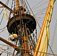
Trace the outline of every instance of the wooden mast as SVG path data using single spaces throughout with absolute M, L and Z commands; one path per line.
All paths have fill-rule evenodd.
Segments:
M 27 35 L 25 36 L 25 34 L 24 35 L 22 40 L 23 42 L 21 47 L 23 47 L 24 50 L 23 51 L 21 51 L 21 55 L 23 55 L 23 56 L 29 56 L 29 51 L 27 51 L 27 48 L 29 50 L 29 48 L 28 48 L 28 36 Z M 24 13 L 24 10 L 21 10 L 19 11 L 20 8 L 20 6 L 19 6 L 19 1 L 18 0 L 16 0 L 16 11 L 21 13 L 21 14 Z M 28 33 L 26 32 L 26 34 Z M 26 30 L 23 30 L 26 31 Z M 17 14 L 18 15 L 18 13 Z M 24 9 L 24 8 L 23 8 Z M 25 27 L 25 26 L 24 26 Z M 24 32 L 25 33 L 25 32 Z

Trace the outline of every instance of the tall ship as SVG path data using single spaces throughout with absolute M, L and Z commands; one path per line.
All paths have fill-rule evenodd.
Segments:
M 57 20 L 55 19 L 56 18 L 52 19 L 53 17 L 53 8 L 55 11 L 54 7 L 54 3 L 55 5 L 56 0 L 38 0 L 40 1 L 36 0 L 0 0 L 0 56 L 52 56 L 50 55 L 55 56 L 57 56 L 57 54 L 56 54 L 57 50 L 56 49 L 56 45 L 55 47 L 55 49 L 54 47 L 54 43 L 53 45 L 54 41 L 56 41 L 55 42 L 55 46 L 56 44 L 57 41 L 54 40 L 55 38 L 56 33 L 56 29 L 57 23 L 56 24 Z M 56 52 L 53 51 L 52 47 L 53 47 L 56 51 Z M 50 39 L 51 37 L 51 41 Z M 52 21 L 53 20 L 53 23 Z

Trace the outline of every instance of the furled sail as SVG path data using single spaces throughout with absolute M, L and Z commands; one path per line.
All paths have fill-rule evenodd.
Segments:
M 49 3 L 46 13 L 43 23 L 39 36 L 36 46 L 34 53 L 34 55 L 32 56 L 46 56 L 47 51 L 48 47 L 49 39 L 49 27 L 50 23 L 53 10 L 53 8 L 55 0 L 50 0 Z

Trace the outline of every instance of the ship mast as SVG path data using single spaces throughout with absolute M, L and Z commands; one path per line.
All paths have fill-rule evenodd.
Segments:
M 29 47 L 28 47 L 28 33 L 26 28 L 26 25 L 23 25 L 23 30 L 24 32 L 23 32 L 23 35 L 24 35 L 22 40 L 21 40 L 22 41 L 22 49 L 24 49 L 22 50 L 20 49 L 20 52 L 22 56 L 29 56 Z M 18 14 L 18 10 L 20 13 L 22 15 L 22 13 L 24 13 L 24 7 L 22 11 L 19 11 L 20 10 L 20 6 L 19 6 L 19 0 L 16 0 L 16 9 Z M 23 21 L 20 22 L 23 23 Z M 22 16 L 21 16 L 22 17 Z M 21 19 L 22 20 L 22 19 Z
M 16 10 L 19 10 L 19 2 L 20 1 L 16 0 Z

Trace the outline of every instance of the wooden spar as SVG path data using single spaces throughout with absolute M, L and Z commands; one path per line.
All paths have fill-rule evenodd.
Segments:
M 7 16 L 6 10 L 3 6 L 4 13 L 5 15 L 7 20 L 9 21 L 8 14 Z
M 19 2 L 20 1 L 16 0 L 16 10 L 19 10 Z
M 14 11 L 11 9 L 6 5 L 0 1 L 0 4 L 6 8 L 11 12 L 14 14 Z
M 18 11 L 22 13 L 20 14 L 24 13 L 24 7 L 23 10 L 19 11 L 20 8 L 21 10 L 21 6 L 19 6 L 19 0 L 16 0 L 16 9 L 17 13 Z M 18 16 L 18 13 L 17 14 Z
M 44 30 L 46 26 L 47 21 L 48 19 L 50 24 L 52 13 L 55 0 L 50 0 L 49 3 L 46 13 L 43 23 L 39 36 L 36 47 L 34 53 L 34 55 L 32 56 L 37 56 L 40 46 L 43 34 Z
M 17 50 L 20 48 L 10 42 L 6 40 L 1 37 L 0 36 L 0 40 L 11 46 Z

